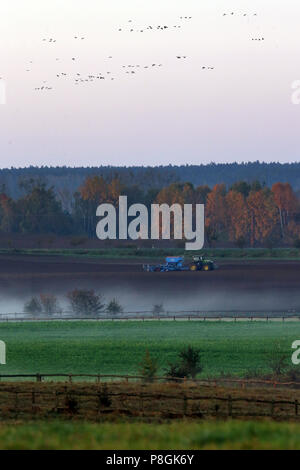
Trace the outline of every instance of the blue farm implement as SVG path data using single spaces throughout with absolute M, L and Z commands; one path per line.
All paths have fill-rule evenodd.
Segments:
M 165 264 L 159 264 L 155 265 L 143 264 L 143 270 L 149 272 L 160 272 L 183 271 L 209 271 L 213 270 L 217 268 L 216 264 L 211 260 L 198 256 L 194 256 L 193 261 L 189 264 L 184 264 L 184 257 L 167 257 Z

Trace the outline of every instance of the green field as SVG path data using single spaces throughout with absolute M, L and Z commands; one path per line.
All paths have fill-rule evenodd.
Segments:
M 216 449 L 241 449 L 245 450 L 260 449 L 279 449 L 300 450 L 300 425 L 291 423 L 257 422 L 210 422 L 198 423 L 181 421 L 168 424 L 120 423 L 104 423 L 98 424 L 55 422 L 36 422 L 25 424 L 0 424 L 0 450 L 58 450 L 69 449 L 76 450 L 80 449 L 89 450 L 153 450 Z
M 55 256 L 70 256 L 94 258 L 105 259 L 137 259 L 148 258 L 160 260 L 165 257 L 170 255 L 170 249 L 173 255 L 185 255 L 187 259 L 195 255 L 204 255 L 217 260 L 227 259 L 228 260 L 240 260 L 245 259 L 249 260 L 264 259 L 268 260 L 271 259 L 287 260 L 300 259 L 300 249 L 296 248 L 276 248 L 272 249 L 262 248 L 247 248 L 243 249 L 233 248 L 206 248 L 200 251 L 185 251 L 184 244 L 182 248 L 171 248 L 164 249 L 156 248 L 152 249 L 131 245 L 129 247 L 119 248 L 111 248 L 111 247 L 95 249 L 76 248 L 64 249 L 56 249 L 52 248 L 46 249 L 17 249 L 13 248 L 7 249 L 0 249 L 0 254 L 29 255 L 33 255 L 38 256 L 42 255 Z
M 300 322 L 281 322 L 271 323 L 254 322 L 232 323 L 191 321 L 181 322 L 156 321 L 142 322 L 113 322 L 77 321 L 75 322 L 56 322 L 4 323 L 0 324 L 0 339 L 6 342 L 7 350 L 7 364 L 0 366 L 0 374 L 51 373 L 137 374 L 140 361 L 147 348 L 153 357 L 157 357 L 161 374 L 169 362 L 174 360 L 180 349 L 187 345 L 193 345 L 201 350 L 204 367 L 203 377 L 214 376 L 225 373 L 241 376 L 252 370 L 269 373 L 268 357 L 277 344 L 288 358 L 292 357 L 291 343 L 300 338 Z

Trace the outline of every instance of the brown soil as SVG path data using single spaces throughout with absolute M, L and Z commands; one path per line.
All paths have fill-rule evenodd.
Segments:
M 222 262 L 218 270 L 210 272 L 190 272 L 148 273 L 142 271 L 142 261 L 117 261 L 57 256 L 0 255 L 0 295 L 19 295 L 20 296 L 45 292 L 52 292 L 61 296 L 73 288 L 87 288 L 125 298 L 129 296 L 132 303 L 138 298 L 137 304 L 159 301 L 167 302 L 171 299 L 179 305 L 178 301 L 186 306 L 190 300 L 193 305 L 201 305 L 201 309 L 215 310 L 228 308 L 254 310 L 265 309 L 270 310 L 283 309 L 293 311 L 300 311 L 300 261 L 290 261 Z
M 35 383 L 0 383 L 0 409 L 1 419 L 32 419 L 33 416 L 37 418 L 52 419 L 58 417 L 65 418 L 97 420 L 128 418 L 149 418 L 161 420 L 179 419 L 183 418 L 200 419 L 216 417 L 224 419 L 233 417 L 240 418 L 266 418 L 290 420 L 297 420 L 299 412 L 297 400 L 299 393 L 295 390 L 276 390 L 260 388 L 249 389 L 229 388 L 191 384 L 147 384 L 122 382 L 124 383 L 93 384 Z

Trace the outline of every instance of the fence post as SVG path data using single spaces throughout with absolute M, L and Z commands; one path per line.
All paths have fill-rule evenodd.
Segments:
M 98 401 L 98 410 L 97 408 L 98 416 L 101 412 L 101 392 L 99 389 L 97 393 Z
M 55 392 L 55 409 L 56 413 L 58 412 L 59 404 L 59 393 L 57 389 Z
M 16 418 L 18 415 L 18 392 L 16 392 L 15 395 L 15 408 Z
M 140 396 L 140 411 L 142 414 L 143 417 L 144 415 L 144 405 L 143 394 L 141 391 Z
M 186 395 L 184 393 L 183 400 L 183 415 L 185 416 L 187 413 L 188 399 Z
M 295 415 L 298 416 L 298 401 L 296 398 L 295 403 Z
M 36 411 L 35 410 L 35 405 L 36 401 L 35 398 L 35 392 L 36 391 L 32 390 L 32 412 Z
M 228 416 L 231 417 L 232 417 L 232 397 L 230 394 L 228 397 Z
M 38 382 L 42 382 L 42 377 L 38 372 L 36 375 L 36 381 Z
M 272 400 L 271 405 L 271 417 L 275 416 L 274 415 L 274 410 L 275 404 L 274 400 Z

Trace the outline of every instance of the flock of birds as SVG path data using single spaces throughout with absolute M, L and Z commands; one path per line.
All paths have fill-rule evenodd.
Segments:
M 181 29 L 183 25 L 176 24 L 178 25 L 151 25 L 140 27 L 134 26 L 133 24 L 133 20 L 128 20 L 129 25 L 131 26 L 120 26 L 118 30 L 118 32 L 128 32 L 132 33 L 136 32 L 139 33 L 143 33 L 147 31 L 155 31 L 159 30 L 161 31 L 165 31 L 173 29 Z M 181 16 L 179 19 L 183 21 L 188 21 L 192 19 L 192 16 L 184 16 L 186 17 Z
M 242 17 L 258 16 L 258 14 L 256 13 L 251 14 L 247 13 L 240 13 L 238 14 L 234 12 L 230 12 L 228 13 L 223 13 L 223 16 L 244 16 Z
M 72 73 L 67 73 L 64 71 L 56 71 L 54 77 L 56 80 L 69 79 L 77 86 L 94 82 L 99 82 L 105 80 L 113 81 L 122 76 L 118 73 L 116 73 L 110 69 L 102 72 L 95 72 L 84 74 L 77 71 Z M 181 29 L 184 24 L 160 25 L 150 25 L 142 27 L 135 26 L 132 19 L 130 19 L 126 26 L 120 26 L 118 29 L 119 32 L 127 32 L 131 33 L 136 32 L 143 33 L 147 31 L 165 31 L 173 29 Z M 122 65 L 121 68 L 126 76 L 133 76 L 143 70 L 154 70 L 163 67 L 163 63 L 153 63 L 149 64 L 132 64 Z M 44 80 L 42 84 L 34 88 L 34 91 L 41 92 L 50 91 L 54 89 L 53 83 L 49 84 L 47 80 Z M 224 17 L 229 16 L 254 17 L 259 15 L 256 13 L 246 13 L 224 12 L 222 16 Z M 52 44 L 57 44 L 57 39 L 53 37 L 44 37 L 42 40 L 43 43 Z M 199 69 L 203 71 L 211 71 L 215 70 L 215 66 L 199 65 Z M 182 16 L 178 18 L 183 23 L 189 23 L 193 18 L 192 16 Z M 87 37 L 79 35 L 73 35 L 73 41 L 85 41 Z M 180 61 L 184 61 L 188 60 L 188 56 L 184 55 L 177 55 L 176 59 Z M 80 58 L 73 56 L 69 58 L 70 63 L 77 63 Z M 264 41 L 265 37 L 253 37 L 251 41 Z M 59 63 L 62 60 L 57 56 L 55 62 Z M 111 61 L 114 56 L 108 56 L 107 59 Z M 31 72 L 32 68 L 27 68 L 26 72 Z M 29 64 L 32 65 L 34 61 L 30 61 Z

